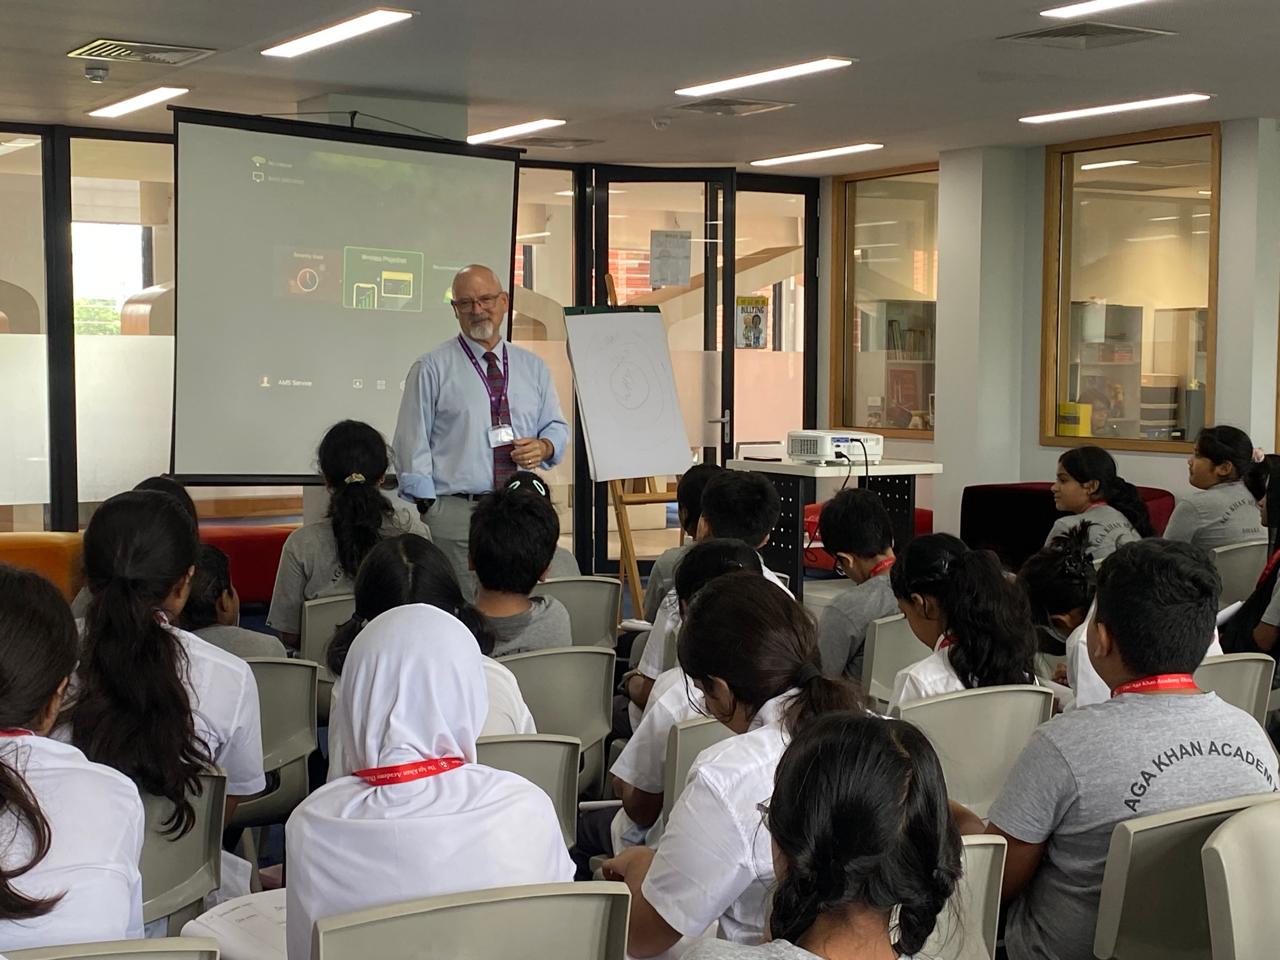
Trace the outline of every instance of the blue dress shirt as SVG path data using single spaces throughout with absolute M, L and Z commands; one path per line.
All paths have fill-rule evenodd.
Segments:
M 401 495 L 407 499 L 434 499 L 456 493 L 478 494 L 493 490 L 493 451 L 489 444 L 490 400 L 486 384 L 455 335 L 413 363 L 407 376 L 393 441 Z M 562 460 L 569 433 L 546 364 L 535 354 L 501 339 L 493 350 L 501 365 L 504 346 L 508 356 L 508 404 L 516 438 L 544 438 L 554 446 L 553 456 L 541 466 L 548 468 Z M 486 368 L 484 346 L 464 337 L 463 341 L 483 373 Z

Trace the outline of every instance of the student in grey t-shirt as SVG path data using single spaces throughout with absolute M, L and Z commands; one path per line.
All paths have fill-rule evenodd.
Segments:
M 1053 525 L 1045 542 L 1046 546 L 1078 525 L 1089 522 L 1089 551 L 1095 562 L 1107 558 L 1121 545 L 1154 535 L 1146 505 L 1136 487 L 1118 476 L 1114 460 L 1108 452 L 1096 446 L 1083 446 L 1066 451 L 1059 460 L 1052 490 L 1056 509 L 1071 515 L 1059 519 Z
M 545 579 L 553 558 L 559 533 L 559 520 L 552 503 L 536 492 L 509 488 L 486 496 L 477 504 L 470 521 L 470 562 L 479 583 L 475 606 L 489 618 L 500 639 L 492 654 L 495 658 L 526 651 L 572 645 L 570 621 L 567 609 L 557 599 L 529 596 L 539 581 Z
M 1006 836 L 1009 846 L 1003 894 L 1019 897 L 1011 906 L 1005 937 L 1010 960 L 1090 960 L 1102 880 L 1112 832 L 1123 820 L 1217 800 L 1277 790 L 1276 758 L 1267 736 L 1253 717 L 1196 688 L 1191 675 L 1202 658 L 1215 623 L 1220 580 L 1205 551 L 1191 545 L 1161 540 L 1147 540 L 1120 548 L 1099 570 L 1096 616 L 1088 643 L 1089 660 L 1112 691 L 1112 699 L 1059 716 L 1035 731 L 989 814 L 988 832 Z M 960 809 L 966 832 L 980 832 L 981 822 Z
M 892 523 L 877 494 L 863 489 L 845 489 L 836 494 L 823 508 L 819 520 L 819 532 L 824 549 L 834 557 L 837 571 L 850 579 L 854 585 L 838 594 L 822 614 L 818 627 L 818 640 L 822 655 L 824 672 L 830 676 L 844 676 L 861 683 L 865 636 L 872 621 L 899 613 L 899 607 L 889 582 L 889 571 L 894 562 Z
M 224 552 L 215 546 L 202 543 L 197 554 L 196 570 L 191 582 L 190 593 L 182 612 L 181 626 L 205 640 L 239 657 L 285 657 L 288 653 L 280 640 L 270 635 L 244 629 L 239 626 L 240 601 L 231 579 L 228 559 Z
M 1172 514 L 1164 534 L 1167 539 L 1187 541 L 1207 549 L 1239 543 L 1267 539 L 1256 508 L 1256 501 L 1242 481 L 1253 461 L 1253 443 L 1243 431 L 1227 425 L 1203 429 L 1197 437 L 1194 451 L 1188 461 L 1189 482 L 1196 491 L 1178 503 Z

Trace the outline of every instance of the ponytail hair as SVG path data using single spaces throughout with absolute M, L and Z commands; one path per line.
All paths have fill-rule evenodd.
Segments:
M 52 704 L 60 686 L 75 669 L 77 649 L 76 627 L 66 600 L 51 583 L 35 573 L 0 564 L 0 694 L 0 729 L 32 727 Z M 36 867 L 48 855 L 52 840 L 50 825 L 30 787 L 12 761 L 15 750 L 0 757 L 0 814 L 13 814 L 18 828 L 7 837 L 12 844 L 22 832 L 30 836 L 27 859 L 0 865 L 0 921 L 24 920 L 48 914 L 64 896 L 61 892 L 44 898 L 31 896 L 15 888 L 14 882 Z
M 197 736 L 186 682 L 188 659 L 179 639 L 167 629 L 163 605 L 195 564 L 197 553 L 196 524 L 175 497 L 155 492 L 129 492 L 110 498 L 95 513 L 84 534 L 84 564 L 91 596 L 76 698 L 70 709 L 72 741 L 91 760 L 111 766 L 135 781 L 141 791 L 170 800 L 175 810 L 165 824 L 167 831 L 184 835 L 194 823 L 195 812 L 188 796 L 200 794 L 200 774 L 213 762 L 207 747 Z
M 380 433 L 367 423 L 346 419 L 332 426 L 321 441 L 318 452 L 319 467 L 330 493 L 328 516 L 332 525 L 340 567 L 350 577 L 355 577 L 364 558 L 381 537 L 382 528 L 386 520 L 394 515 L 394 509 L 378 488 L 389 466 L 386 442 Z
M 925 735 L 909 723 L 840 711 L 816 719 L 795 736 L 778 764 L 766 825 L 785 864 L 773 895 L 770 931 L 772 939 L 799 943 L 820 916 L 860 908 L 882 914 L 888 922 L 895 908 L 899 910 L 892 948 L 904 957 L 922 950 L 962 873 L 962 841 L 950 813 L 943 769 Z
M 1195 453 L 1199 456 L 1207 459 L 1216 466 L 1230 463 L 1233 473 L 1226 481 L 1241 481 L 1253 465 L 1253 443 L 1245 432 L 1235 427 L 1226 425 L 1203 428 L 1197 436 L 1195 443 Z
M 945 627 L 954 644 L 948 649 L 951 665 L 966 688 L 1028 683 L 1034 675 L 1035 640 L 1027 598 L 1021 589 L 1006 576 L 993 552 L 970 550 L 960 539 L 947 534 L 931 534 L 912 539 L 891 569 L 890 580 L 894 595 L 904 601 L 915 595 L 934 597 L 945 618 Z
M 838 710 L 863 710 L 863 698 L 856 684 L 823 675 L 814 622 L 798 602 L 757 574 L 736 571 L 712 579 L 694 597 L 679 636 L 677 648 L 679 664 L 690 679 L 706 684 L 716 677 L 724 681 L 736 701 L 746 706 L 753 717 L 766 702 L 794 689 L 798 692 L 786 707 L 782 726 L 792 735 L 820 715 Z
M 1113 507 L 1127 519 L 1142 538 L 1155 536 L 1147 507 L 1137 487 L 1118 476 L 1116 464 L 1109 452 L 1097 446 L 1085 445 L 1068 450 L 1060 458 L 1059 463 L 1068 475 L 1082 485 L 1094 480 L 1099 484 L 1094 497 Z
M 420 603 L 436 607 L 452 615 L 471 631 L 484 655 L 489 657 L 497 641 L 497 635 L 487 617 L 465 599 L 452 566 L 438 546 L 415 534 L 403 534 L 380 540 L 369 552 L 356 577 L 355 590 L 356 608 L 352 618 L 338 627 L 326 653 L 326 663 L 334 674 L 341 675 L 350 648 L 366 622 L 398 606 Z
M 1275 537 L 1274 533 L 1280 526 L 1280 455 L 1268 454 L 1261 461 L 1252 463 L 1242 478 L 1247 489 L 1257 502 L 1267 497 L 1264 525 L 1272 532 L 1273 549 Z M 1273 488 L 1278 495 L 1273 498 L 1270 494 Z
M 1026 561 L 1018 574 L 1017 582 L 1027 596 L 1033 622 L 1041 626 L 1049 625 L 1051 616 L 1066 614 L 1078 609 L 1088 609 L 1096 592 L 1097 574 L 1090 548 L 1089 536 L 1092 523 L 1085 520 L 1058 536 Z

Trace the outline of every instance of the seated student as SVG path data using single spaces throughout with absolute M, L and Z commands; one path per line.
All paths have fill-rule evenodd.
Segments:
M 889 581 L 889 572 L 895 561 L 891 521 L 877 494 L 862 489 L 844 489 L 824 505 L 819 518 L 819 532 L 824 548 L 835 560 L 836 570 L 857 586 L 837 594 L 823 612 L 818 625 L 818 640 L 823 658 L 824 671 L 829 675 L 847 677 L 861 684 L 865 635 L 872 621 L 896 614 L 898 606 Z
M 579 577 L 583 574 L 572 553 L 564 547 L 557 544 L 553 558 L 547 572 L 546 579 L 554 579 Z M 534 493 L 552 502 L 550 487 L 544 479 L 535 473 L 521 470 L 513 474 L 507 482 L 505 489 L 514 490 L 523 490 Z
M 198 548 L 196 570 L 191 582 L 190 594 L 182 612 L 181 623 L 182 628 L 222 649 L 241 657 L 287 657 L 286 647 L 275 637 L 239 627 L 240 600 L 230 577 L 229 562 L 225 553 L 215 546 L 203 544 Z
M 567 609 L 555 597 L 529 596 L 536 585 L 546 578 L 559 536 L 559 518 L 548 500 L 521 490 L 505 490 L 485 496 L 476 506 L 470 521 L 470 563 L 479 585 L 474 606 L 487 616 L 498 638 L 491 655 L 496 657 L 571 644 L 571 625 Z
M 696 541 L 714 538 L 738 539 L 758 551 L 766 544 L 780 513 L 780 499 L 772 483 L 763 475 L 742 471 L 722 470 L 707 481 L 703 491 Z M 661 603 L 636 671 L 625 679 L 625 691 L 631 702 L 632 730 L 639 722 L 639 713 L 647 702 L 654 682 L 667 667 L 663 662 L 667 634 L 680 632 L 681 621 L 678 599 L 672 590 Z M 790 592 L 768 567 L 762 567 L 763 575 L 790 596 Z
M 1280 633 L 1280 550 L 1276 550 L 1268 561 L 1251 596 L 1239 607 L 1221 627 L 1222 646 L 1227 653 L 1260 652 L 1274 656 Z M 1251 465 L 1245 476 L 1246 487 L 1255 499 L 1264 531 L 1275 531 L 1280 525 L 1280 455 L 1267 455 L 1258 463 Z M 1269 494 L 1274 484 L 1277 494 L 1274 498 Z
M 497 638 L 486 616 L 466 601 L 452 566 L 440 548 L 416 535 L 406 534 L 382 540 L 367 556 L 357 577 L 355 590 L 356 612 L 348 622 L 338 627 L 327 651 L 326 665 L 339 678 L 333 690 L 330 714 L 328 779 L 349 775 L 349 746 L 343 742 L 342 732 L 347 726 L 339 719 L 343 711 L 343 672 L 351 647 L 368 622 L 397 607 L 414 604 L 426 604 L 449 613 L 471 632 L 481 652 L 488 708 L 479 736 L 533 734 L 538 731 L 513 673 L 490 656 Z M 428 634 L 420 637 L 422 643 L 433 643 L 434 637 Z
M 303 602 L 320 597 L 350 594 L 362 559 L 382 537 L 407 532 L 431 538 L 414 509 L 395 506 L 379 489 L 389 466 L 386 441 L 377 430 L 363 422 L 348 420 L 335 424 L 326 433 L 318 449 L 318 464 L 331 500 L 325 518 L 292 531 L 284 543 L 266 624 L 278 631 L 286 647 L 298 648 Z
M 1017 576 L 1017 582 L 1027 596 L 1040 652 L 1061 656 L 1065 655 L 1068 638 L 1083 624 L 1092 604 L 1096 588 L 1096 570 L 1089 549 L 1089 524 L 1080 524 L 1067 533 L 1056 538 L 1026 561 Z
M 916 637 L 935 653 L 898 672 L 889 706 L 972 688 L 1034 682 L 1034 635 L 1026 596 L 1004 573 L 993 553 L 972 550 L 956 537 L 946 534 L 930 534 L 913 539 L 891 569 L 891 585 L 901 610 Z
M 1010 959 L 1090 960 L 1104 869 L 1114 827 L 1124 820 L 1193 805 L 1277 789 L 1276 756 L 1261 726 L 1251 716 L 1196 688 L 1192 673 L 1203 659 L 1216 616 L 1221 581 L 1204 551 L 1188 544 L 1153 539 L 1121 547 L 1098 571 L 1097 617 L 1089 632 L 1088 656 L 1113 693 L 1108 701 L 1063 714 L 1036 729 L 989 813 L 989 827 L 963 808 L 954 808 L 964 832 L 986 832 L 1006 837 L 1008 847 L 1002 895 L 1013 900 L 1004 935 Z
M 801 605 L 778 588 L 761 584 L 759 576 L 744 572 L 717 577 L 695 596 L 679 642 L 679 664 L 705 698 L 706 711 L 738 734 L 700 753 L 656 850 L 641 846 L 628 848 L 605 864 L 605 877 L 625 881 L 632 894 L 628 951 L 633 957 L 652 957 L 674 946 L 681 937 L 697 937 L 718 919 L 723 937 L 737 943 L 758 943 L 764 933 L 766 896 L 775 881 L 770 836 L 760 823 L 759 805 L 771 797 L 777 764 L 789 740 L 820 716 L 834 711 L 862 709 L 858 686 L 823 675 L 813 622 Z
M 779 762 L 771 800 L 763 805 L 762 821 L 772 838 L 777 886 L 773 893 L 768 942 L 756 947 L 712 939 L 700 940 L 685 956 L 689 960 L 837 960 L 893 958 L 909 960 L 926 944 L 962 873 L 962 841 L 950 814 L 942 767 L 928 739 L 911 724 L 841 711 L 818 718 L 794 738 Z
M 35 573 L 0 565 L 0 729 L 0 834 L 4 845 L 0 877 L 0 949 L 8 951 L 65 944 L 138 938 L 143 935 L 141 879 L 138 864 L 145 830 L 143 807 L 135 785 L 112 768 L 91 762 L 75 747 L 48 738 L 78 656 L 78 638 L 70 609 L 56 587 Z
M 1221 425 L 1202 429 L 1198 435 L 1192 455 L 1188 459 L 1189 481 L 1195 492 L 1177 503 L 1164 533 L 1165 539 L 1185 541 L 1208 549 L 1267 538 L 1255 509 L 1256 499 L 1245 486 L 1244 478 L 1254 461 L 1254 447 L 1247 434 L 1232 426 Z
M 476 741 L 488 713 L 483 657 L 470 630 L 444 611 L 420 603 L 393 608 L 370 622 L 352 644 L 344 667 L 341 736 L 350 744 L 352 773 L 322 786 L 299 805 L 287 822 L 286 938 L 288 960 L 310 960 L 314 922 L 327 916 L 412 899 L 515 885 L 572 881 L 574 872 L 551 800 L 542 790 L 517 775 L 476 763 Z
M 681 476 L 676 489 L 678 521 L 690 542 L 666 549 L 654 563 L 645 588 L 643 599 L 643 619 L 653 624 L 660 605 L 673 586 L 675 569 L 680 560 L 690 548 L 696 538 L 701 509 L 702 494 L 708 481 L 725 469 L 714 464 L 694 464 Z
M 196 526 L 176 498 L 156 492 L 130 492 L 110 498 L 94 514 L 84 534 L 84 564 L 92 599 L 86 620 L 82 654 L 64 715 L 66 736 L 91 760 L 111 766 L 132 779 L 142 792 L 167 798 L 176 806 L 172 824 L 182 832 L 191 828 L 194 809 L 188 796 L 198 788 L 198 775 L 214 764 L 225 771 L 228 818 L 240 799 L 265 789 L 258 692 L 251 670 L 243 660 L 175 626 L 187 601 L 197 553 Z
M 1052 488 L 1056 508 L 1071 515 L 1056 520 L 1046 540 L 1046 544 L 1083 522 L 1090 522 L 1090 552 L 1096 561 L 1105 560 L 1119 545 L 1154 535 L 1147 508 L 1137 488 L 1118 476 L 1114 460 L 1106 450 L 1095 446 L 1082 446 L 1066 451 L 1058 461 L 1057 476 Z

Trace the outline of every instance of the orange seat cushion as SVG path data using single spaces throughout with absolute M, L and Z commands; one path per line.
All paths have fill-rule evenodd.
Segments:
M 82 537 L 81 533 L 57 532 L 0 532 L 0 562 L 39 573 L 55 584 L 69 601 L 75 597 L 83 582 Z

